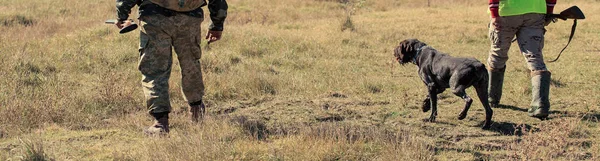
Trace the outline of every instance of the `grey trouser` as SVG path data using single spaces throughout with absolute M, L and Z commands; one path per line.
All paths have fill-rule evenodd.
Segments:
M 505 16 L 501 17 L 500 28 L 499 30 L 490 25 L 489 30 L 489 35 L 491 42 L 491 48 L 488 59 L 488 66 L 492 69 L 499 69 L 504 68 L 508 59 L 508 52 L 515 34 L 516 36 L 519 47 L 527 62 L 528 67 L 531 71 L 542 70 L 547 70 L 545 63 L 544 63 L 542 51 L 544 44 L 544 31 L 545 33 L 544 25 L 545 19 L 544 14 L 523 14 L 525 15 L 509 16 Z
M 182 79 L 182 90 L 185 100 L 191 103 L 201 101 L 204 94 L 204 87 L 200 63 L 201 53 L 200 45 L 201 35 L 201 24 L 203 18 L 193 17 L 180 13 L 167 17 L 160 14 L 149 15 L 140 17 L 141 24 L 139 69 L 142 74 L 142 82 L 143 90 L 146 100 L 146 105 L 150 113 L 170 112 L 171 109 L 169 97 L 169 78 L 171 73 L 172 57 L 172 49 L 174 49 L 180 64 Z

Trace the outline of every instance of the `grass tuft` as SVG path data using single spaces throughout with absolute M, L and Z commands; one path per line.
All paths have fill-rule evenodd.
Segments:
M 369 92 L 374 94 L 383 92 L 383 85 L 379 84 L 375 84 L 369 83 L 365 85 L 366 90 Z
M 356 31 L 355 25 L 354 24 L 350 15 L 346 16 L 346 17 L 342 23 L 341 27 L 341 31 L 349 30 L 353 32 Z
M 241 54 L 244 56 L 251 57 L 261 57 L 268 52 L 267 51 L 266 49 L 257 48 L 253 47 L 249 47 L 241 50 Z
M 3 26 L 9 27 L 18 26 L 22 26 L 27 27 L 35 25 L 36 21 L 33 19 L 27 16 L 21 15 L 9 15 L 7 16 L 0 16 L 0 21 Z
M 277 94 L 277 82 L 274 80 L 269 79 L 261 77 L 260 77 L 255 80 L 256 85 L 261 93 L 274 95 Z
M 242 62 L 242 59 L 239 57 L 231 57 L 230 59 L 230 63 L 233 65 L 238 64 Z
M 19 139 L 24 149 L 23 148 L 22 160 L 27 161 L 49 161 L 54 160 L 47 156 L 47 155 L 44 151 L 44 146 L 42 141 L 41 140 L 35 141 L 28 140 L 26 141 Z
M 260 140 L 264 140 L 268 138 L 269 132 L 264 122 L 260 120 L 254 119 L 250 119 L 246 117 L 242 116 L 238 116 L 231 119 L 231 122 L 238 125 L 242 130 L 245 133 L 255 139 Z

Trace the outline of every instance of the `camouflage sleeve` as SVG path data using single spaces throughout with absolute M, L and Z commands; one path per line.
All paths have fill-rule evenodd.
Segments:
M 138 0 L 116 0 L 116 2 L 117 16 L 118 20 L 124 20 L 128 19 L 130 13 L 132 8 L 136 5 L 137 1 Z
M 209 0 L 208 8 L 210 13 L 210 17 L 213 23 L 209 26 L 209 30 L 214 31 L 223 31 L 223 27 L 225 19 L 227 16 L 227 12 L 228 6 L 226 0 Z

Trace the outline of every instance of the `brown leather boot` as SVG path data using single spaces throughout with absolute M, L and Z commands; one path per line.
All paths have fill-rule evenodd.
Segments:
M 168 112 L 164 113 L 155 113 L 151 114 L 155 119 L 155 120 L 154 124 L 149 127 L 145 130 L 144 131 L 147 135 L 154 136 L 163 136 L 168 134 L 169 132 Z
M 203 119 L 205 114 L 205 106 L 203 102 L 201 101 L 197 101 L 199 102 L 191 103 L 190 104 L 190 111 L 192 116 L 191 119 L 194 122 L 198 122 L 198 121 Z

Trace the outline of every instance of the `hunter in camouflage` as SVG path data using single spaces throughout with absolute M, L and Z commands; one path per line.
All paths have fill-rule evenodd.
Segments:
M 172 50 L 174 50 L 180 63 L 182 78 L 182 90 L 185 100 L 189 103 L 192 115 L 192 120 L 197 121 L 203 116 L 204 110 L 204 105 L 202 99 L 204 92 L 204 86 L 200 62 L 201 54 L 200 42 L 201 40 L 201 23 L 204 18 L 202 7 L 208 5 L 210 16 L 212 23 L 209 27 L 209 31 L 205 38 L 210 42 L 220 40 L 224 22 L 227 15 L 227 10 L 228 6 L 225 0 L 208 0 L 208 4 L 203 0 L 117 0 L 117 14 L 119 22 L 116 27 L 122 28 L 126 23 L 132 8 L 137 4 L 139 7 L 139 17 L 141 29 L 139 50 L 140 54 L 140 58 L 138 67 L 142 75 L 142 84 L 147 106 L 149 113 L 155 118 L 156 122 L 145 131 L 149 134 L 165 134 L 169 132 L 168 114 L 171 110 L 169 95 L 169 79 L 171 71 L 172 59 Z M 155 3 L 159 1 L 175 1 L 179 2 L 192 1 L 201 1 L 202 5 L 198 8 L 187 11 L 178 11 L 163 7 Z

